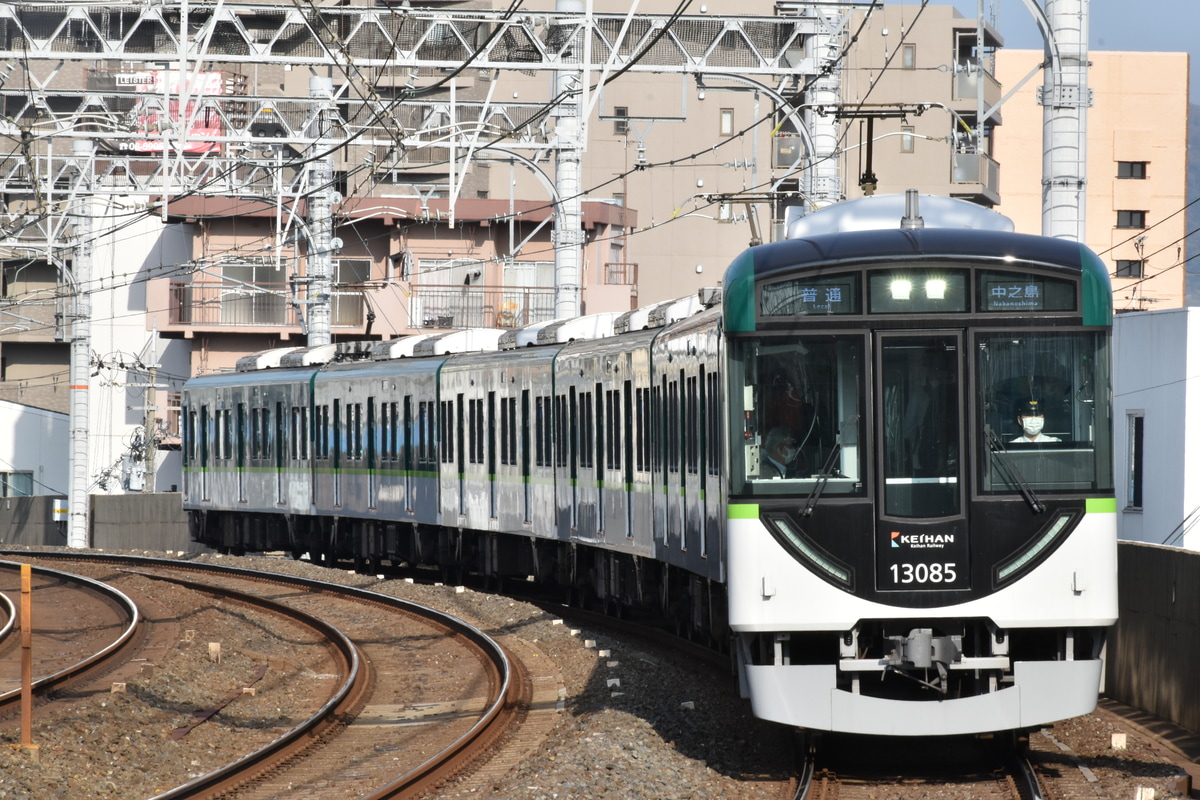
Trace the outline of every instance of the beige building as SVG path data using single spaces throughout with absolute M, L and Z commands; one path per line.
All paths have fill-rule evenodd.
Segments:
M 1090 52 L 1089 85 L 1093 93 L 1093 104 L 1088 110 L 1086 214 L 1087 244 L 1107 262 L 1113 279 L 1114 307 L 1117 312 L 1183 307 L 1185 300 L 1186 223 L 1187 139 L 1189 96 L 1189 57 L 1187 53 Z M 1043 111 L 1035 97 L 1041 82 L 1040 74 L 1026 84 L 1004 104 L 1005 125 L 996 138 L 995 155 L 1003 170 L 1002 201 L 997 210 L 1014 219 L 1018 232 L 1041 234 L 1042 125 Z M 1003 50 L 997 56 L 997 75 L 1005 87 L 1014 86 L 1044 59 L 1041 51 Z

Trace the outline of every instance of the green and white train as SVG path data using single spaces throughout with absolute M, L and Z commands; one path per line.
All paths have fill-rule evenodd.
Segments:
M 720 291 L 619 315 L 597 315 L 505 332 L 479 330 L 263 353 L 243 360 L 236 372 L 195 377 L 184 387 L 184 499 L 196 541 L 231 552 L 284 550 L 374 571 L 384 562 L 441 567 L 447 574 L 540 581 L 578 602 L 669 619 L 679 632 L 732 648 L 743 692 L 759 717 L 811 729 L 887 735 L 936 735 L 1023 729 L 1087 712 L 1096 704 L 1106 628 L 1116 619 L 1116 545 L 1110 385 L 1111 290 L 1101 260 L 1077 243 L 1012 233 L 1006 218 L 966 203 L 911 194 L 846 202 L 796 220 L 787 241 L 751 248 L 730 265 Z

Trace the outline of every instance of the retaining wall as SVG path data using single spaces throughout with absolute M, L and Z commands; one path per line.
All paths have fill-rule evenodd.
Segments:
M 1140 543 L 1121 542 L 1118 549 L 1120 617 L 1107 639 L 1106 692 L 1112 698 L 1170 720 L 1190 730 L 1200 732 L 1200 648 L 1200 553 Z

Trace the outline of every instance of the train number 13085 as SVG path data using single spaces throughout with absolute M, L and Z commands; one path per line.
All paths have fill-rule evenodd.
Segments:
M 890 565 L 892 581 L 896 584 L 923 584 L 952 583 L 956 581 L 958 576 L 955 563 L 902 563 Z

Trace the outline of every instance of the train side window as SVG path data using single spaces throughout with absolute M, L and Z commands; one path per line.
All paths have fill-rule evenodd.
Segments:
M 182 459 L 184 465 L 187 466 L 194 460 L 194 450 L 196 442 L 195 435 L 195 414 L 188 405 L 184 405 L 181 410 L 182 416 L 185 421 L 183 428 L 183 436 Z
M 539 467 L 549 466 L 551 461 L 548 448 L 551 438 L 552 430 L 549 425 L 552 418 L 549 397 L 539 396 L 534 399 L 535 426 L 534 437 L 534 464 Z
M 569 423 L 566 429 L 566 440 L 570 449 L 568 459 L 571 477 L 576 478 L 579 462 L 578 452 L 579 440 L 578 436 L 579 426 L 579 417 L 575 387 L 571 387 L 569 391 L 568 400 Z
M 607 390 L 603 394 L 605 401 L 605 428 L 607 435 L 604 448 L 605 460 L 605 468 L 609 470 L 620 469 L 620 390 Z
M 707 463 L 709 475 L 720 475 L 723 457 L 722 442 L 722 425 L 723 415 L 721 407 L 720 380 L 720 373 L 714 372 L 706 375 L 707 387 L 707 401 L 704 416 L 708 428 L 707 447 Z
M 682 419 L 680 403 L 679 381 L 671 381 L 668 388 L 667 407 L 667 465 L 668 471 L 675 473 L 679 472 L 681 457 L 680 438 Z
M 562 395 L 556 395 L 554 399 L 554 422 L 555 430 L 554 445 L 555 467 L 566 467 L 568 448 L 568 416 L 566 408 L 567 398 Z
M 413 442 L 413 420 L 412 395 L 405 395 L 403 403 L 403 408 L 404 452 L 403 459 L 404 469 L 409 472 L 413 471 L 414 465 Z
M 688 474 L 696 474 L 698 470 L 699 435 L 698 428 L 698 389 L 697 378 L 693 376 L 686 379 L 685 431 L 686 443 L 686 466 Z
M 437 459 L 437 452 L 434 439 L 434 422 L 433 418 L 434 408 L 433 402 L 427 401 L 418 401 L 417 433 L 417 460 L 419 466 L 429 467 L 435 464 Z
M 209 428 L 209 411 L 207 405 L 201 405 L 199 422 L 200 430 L 198 439 L 199 449 L 199 461 L 201 467 L 208 467 L 208 442 L 210 433 Z
M 442 463 L 453 463 L 454 457 L 454 400 L 441 401 L 439 423 L 440 440 L 439 444 Z
M 621 451 L 624 462 L 624 480 L 627 486 L 632 484 L 633 476 L 634 451 L 633 424 L 633 391 L 632 382 L 627 380 L 624 384 L 623 397 L 623 423 L 622 427 L 624 447 Z
M 509 465 L 518 465 L 518 457 L 517 434 L 518 430 L 517 419 L 517 400 L 515 396 L 509 399 L 509 405 L 507 417 L 508 421 L 509 456 L 510 458 Z
M 634 447 L 635 469 L 639 472 L 645 472 L 648 468 L 648 461 L 646 448 L 648 439 L 647 388 L 636 388 L 634 392 Z
M 331 425 L 332 441 L 332 451 L 331 455 L 334 469 L 340 467 L 340 460 L 342 453 L 342 427 L 341 404 L 340 400 L 334 399 L 332 406 L 332 412 L 330 421 Z
M 369 397 L 367 404 L 367 412 L 365 432 L 366 432 L 366 440 L 365 445 L 367 464 L 368 469 L 377 467 L 376 458 L 377 447 L 376 442 L 377 426 L 376 411 L 377 405 L 374 397 Z
M 597 431 L 594 415 L 592 392 L 580 392 L 579 397 L 579 425 L 578 429 L 579 445 L 579 466 L 583 468 L 591 468 L 595 466 L 593 458 L 594 453 L 593 449 L 597 433 L 602 439 L 602 431 Z
M 508 412 L 511 399 L 503 396 L 500 400 L 500 463 L 504 465 L 510 465 L 509 431 L 510 429 Z
M 652 391 L 652 399 L 650 425 L 650 439 L 653 471 L 660 472 L 664 471 L 665 465 L 666 438 L 664 434 L 665 418 L 664 403 L 667 387 L 667 381 L 664 376 L 660 386 L 655 386 Z

